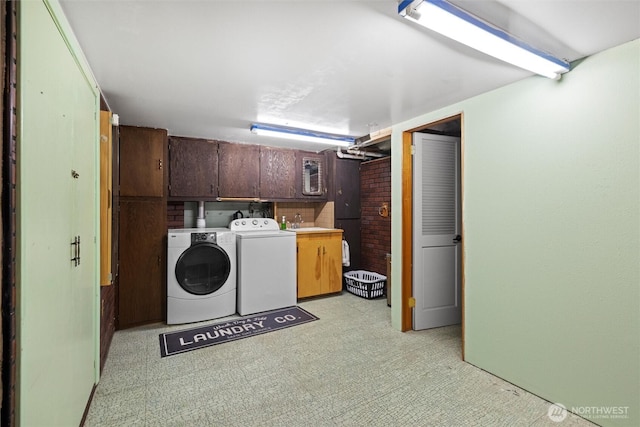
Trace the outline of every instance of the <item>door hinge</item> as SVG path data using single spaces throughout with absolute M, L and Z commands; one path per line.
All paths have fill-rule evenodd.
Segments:
M 416 301 L 414 297 L 409 297 L 408 304 L 410 308 L 412 308 L 416 306 Z
M 415 145 L 411 145 L 411 155 L 415 155 Z

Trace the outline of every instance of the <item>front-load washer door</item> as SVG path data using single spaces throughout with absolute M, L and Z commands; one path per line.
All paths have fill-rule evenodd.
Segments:
M 209 295 L 214 293 L 222 287 L 226 282 L 230 274 L 231 268 L 231 263 L 228 254 L 222 248 L 215 244 L 211 243 L 200 243 L 192 246 L 185 250 L 176 262 L 175 273 L 178 284 L 188 293 L 194 295 Z

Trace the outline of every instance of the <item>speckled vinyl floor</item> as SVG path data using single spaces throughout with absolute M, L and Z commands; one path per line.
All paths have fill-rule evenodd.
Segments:
M 316 321 L 265 334 L 172 356 L 160 358 L 159 333 L 221 322 L 221 319 L 191 325 L 169 326 L 160 324 L 119 331 L 114 335 L 107 361 L 84 426 L 302 426 L 306 427 L 329 426 L 594 426 L 588 422 L 571 414 L 561 423 L 555 423 L 547 415 L 549 403 L 461 360 L 461 328 L 457 326 L 403 333 L 392 329 L 386 299 L 367 300 L 345 293 L 340 295 L 300 302 L 300 306 L 321 319 Z

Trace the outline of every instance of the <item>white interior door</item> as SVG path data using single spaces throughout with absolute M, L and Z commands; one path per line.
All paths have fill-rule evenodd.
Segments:
M 460 267 L 461 253 L 459 241 L 461 225 L 460 208 L 460 138 L 414 132 L 413 141 L 415 148 L 414 157 L 413 234 L 413 295 L 416 301 L 413 311 L 413 330 L 419 330 L 461 323 L 461 271 Z

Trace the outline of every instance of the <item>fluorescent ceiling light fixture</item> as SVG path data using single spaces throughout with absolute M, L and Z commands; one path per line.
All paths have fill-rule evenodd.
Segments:
M 502 30 L 444 0 L 406 0 L 399 3 L 398 11 L 400 15 L 436 32 L 496 58 L 543 76 L 553 79 L 558 79 L 562 73 L 570 71 L 570 64 L 547 53 L 532 47 Z
M 325 133 L 303 129 L 266 124 L 252 124 L 250 128 L 251 132 L 259 135 L 310 142 L 320 143 L 346 147 L 355 143 L 355 137 Z

